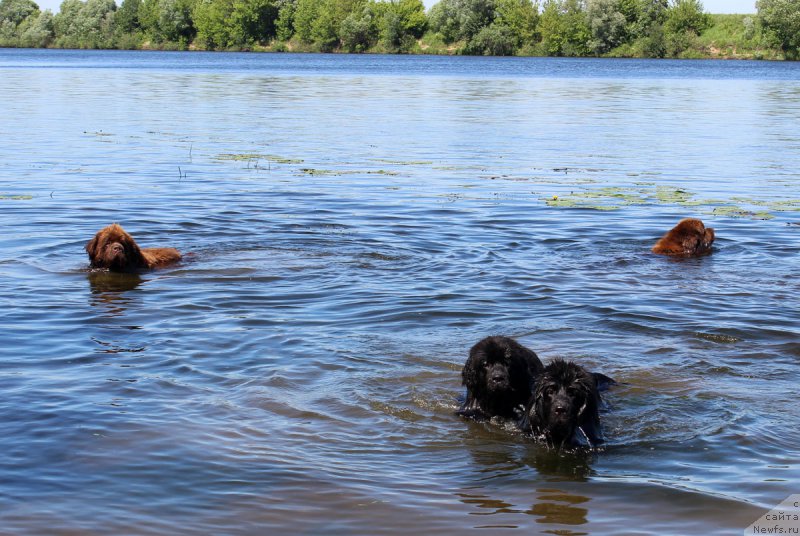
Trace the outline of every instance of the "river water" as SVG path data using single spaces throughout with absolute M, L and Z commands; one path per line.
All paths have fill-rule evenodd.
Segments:
M 484 534 L 739 534 L 759 516 L 800 489 L 798 385 L 800 370 L 800 64 L 786 63 L 0 50 L 0 533 L 17 535 Z M 547 361 L 562 355 L 621 382 L 606 394 L 606 449 L 593 453 L 552 453 L 502 423 L 476 423 L 457 418 L 461 368 L 471 345 L 488 334 L 513 335 Z M 137 275 L 89 273 L 84 245 L 98 229 L 118 221 L 144 246 L 172 245 L 188 255 L 179 266 Z M 685 216 L 700 217 L 718 233 L 713 256 L 677 261 L 653 255 L 648 249 L 663 232 Z

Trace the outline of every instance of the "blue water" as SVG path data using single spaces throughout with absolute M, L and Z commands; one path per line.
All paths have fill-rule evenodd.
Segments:
M 0 50 L 0 501 L 0 532 L 11 534 L 464 534 L 739 534 L 760 515 L 799 489 L 797 387 L 800 377 L 800 65 L 791 63 Z M 502 423 L 472 423 L 453 416 L 462 392 L 459 373 L 470 345 L 488 334 L 512 335 L 547 360 L 562 355 L 622 382 L 607 394 L 606 449 L 590 455 L 551 452 Z M 141 275 L 90 274 L 84 246 L 97 230 L 118 221 L 144 246 L 172 245 L 188 255 L 181 265 Z M 686 216 L 700 217 L 718 233 L 713 256 L 674 261 L 648 253 L 659 235 Z

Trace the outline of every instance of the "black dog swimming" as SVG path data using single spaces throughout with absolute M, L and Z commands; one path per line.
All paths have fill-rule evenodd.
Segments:
M 577 364 L 557 358 L 547 365 L 536 380 L 533 392 L 520 423 L 522 431 L 542 439 L 556 448 L 569 447 L 597 447 L 604 442 L 599 414 L 599 409 L 601 402 L 599 391 L 615 383 L 613 379 L 598 373 L 590 373 Z
M 483 339 L 472 347 L 462 372 L 462 381 L 467 390 L 465 402 L 457 412 L 460 415 L 477 419 L 488 419 L 495 416 L 507 418 L 519 418 L 520 414 L 531 397 L 534 381 L 544 368 L 537 355 L 511 338 L 502 336 L 491 336 Z

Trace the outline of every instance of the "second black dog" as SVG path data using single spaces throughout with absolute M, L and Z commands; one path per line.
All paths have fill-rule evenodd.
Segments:
M 491 336 L 483 339 L 472 347 L 462 372 L 462 379 L 467 391 L 465 401 L 457 414 L 478 419 L 486 419 L 496 416 L 508 418 L 517 418 L 531 397 L 533 383 L 537 376 L 544 368 L 537 355 L 511 338 L 502 336 Z
M 599 416 L 600 396 L 599 391 L 616 382 L 605 375 L 587 372 L 584 368 L 574 363 L 557 358 L 547 365 L 536 380 L 533 394 L 520 421 L 520 428 L 525 432 L 543 439 L 549 444 L 557 448 L 575 446 L 596 447 L 604 442 Z

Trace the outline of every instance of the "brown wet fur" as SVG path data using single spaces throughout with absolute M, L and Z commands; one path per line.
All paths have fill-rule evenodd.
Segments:
M 687 218 L 682 220 L 672 229 L 668 232 L 653 246 L 652 251 L 657 254 L 686 257 L 710 254 L 715 236 L 714 229 L 705 227 L 701 220 L 694 218 Z
M 182 256 L 179 251 L 173 248 L 140 248 L 132 237 L 119 225 L 115 223 L 99 231 L 92 240 L 87 243 L 85 248 L 89 256 L 92 268 L 103 269 L 118 272 L 134 272 L 139 270 L 159 268 L 180 261 Z

